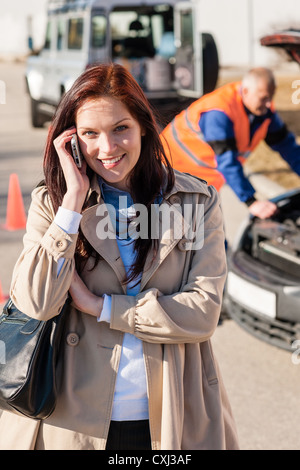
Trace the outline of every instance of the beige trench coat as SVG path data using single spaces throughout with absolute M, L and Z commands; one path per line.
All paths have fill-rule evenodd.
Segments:
M 103 202 L 100 198 L 98 185 L 93 185 L 90 196 L 96 203 L 84 211 L 81 223 L 82 232 L 101 257 L 97 267 L 91 272 L 89 264 L 81 275 L 89 289 L 97 295 L 110 294 L 112 298 L 111 323 L 97 322 L 95 318 L 73 308 L 69 316 L 64 342 L 64 359 L 60 361 L 58 370 L 64 372 L 56 408 L 50 417 L 43 421 L 31 420 L 6 411 L 0 412 L 0 449 L 46 449 L 51 450 L 104 449 L 109 428 L 113 397 L 124 332 L 134 334 L 143 341 L 149 403 L 149 417 L 153 450 L 237 449 L 238 445 L 235 425 L 226 393 L 212 349 L 210 339 L 218 323 L 220 305 L 226 273 L 226 263 L 222 217 L 217 192 L 197 178 L 176 172 L 176 184 L 162 205 L 173 213 L 174 226 L 171 230 L 161 230 L 159 252 L 152 264 L 150 254 L 142 277 L 140 295 L 127 297 L 122 281 L 125 272 L 115 239 L 99 237 L 99 223 L 102 217 L 97 210 Z M 22 252 L 14 270 L 10 295 L 18 307 L 31 316 L 45 320 L 57 314 L 66 299 L 74 268 L 74 253 L 77 236 L 65 234 L 53 221 L 54 214 L 45 186 L 34 189 Z M 204 241 L 192 246 L 188 235 L 194 235 L 186 229 L 195 223 L 195 208 L 204 208 Z M 57 263 L 60 257 L 66 258 L 63 267 L 57 278 Z M 178 238 L 178 227 L 184 227 L 183 234 Z

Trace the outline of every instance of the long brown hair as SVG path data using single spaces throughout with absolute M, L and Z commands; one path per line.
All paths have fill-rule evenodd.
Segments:
M 160 139 L 158 127 L 154 113 L 144 93 L 141 88 L 129 72 L 122 66 L 118 64 L 100 64 L 89 68 L 79 76 L 71 88 L 63 97 L 57 109 L 50 126 L 44 154 L 44 165 L 45 183 L 48 189 L 51 200 L 56 211 L 61 203 L 66 190 L 65 178 L 53 142 L 64 130 L 74 125 L 76 120 L 76 115 L 79 109 L 87 99 L 103 97 L 109 97 L 122 101 L 130 113 L 139 123 L 145 134 L 142 138 L 141 154 L 130 176 L 130 192 L 134 201 L 146 206 L 148 210 L 148 238 L 139 238 L 135 239 L 136 260 L 126 281 L 134 279 L 142 272 L 147 255 L 152 245 L 157 248 L 155 241 L 150 239 L 151 229 L 150 207 L 159 193 L 167 193 L 174 184 L 174 173 L 165 153 Z M 78 245 L 79 261 L 92 254 L 92 250 L 80 231 Z M 92 176 L 91 171 L 88 167 L 88 176 Z

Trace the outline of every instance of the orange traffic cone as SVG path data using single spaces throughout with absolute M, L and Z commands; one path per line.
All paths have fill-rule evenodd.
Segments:
M 7 230 L 11 231 L 15 230 L 24 229 L 26 225 L 26 217 L 22 195 L 17 174 L 11 174 L 10 176 L 8 193 L 7 208 L 6 223 L 4 227 Z
M 8 298 L 9 297 L 4 295 L 2 290 L 1 281 L 0 282 L 0 304 L 5 302 Z

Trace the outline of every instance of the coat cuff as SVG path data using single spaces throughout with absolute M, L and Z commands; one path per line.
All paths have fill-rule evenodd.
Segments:
M 56 261 L 60 258 L 70 259 L 74 257 L 74 256 L 78 234 L 68 234 L 57 225 L 53 221 L 41 241 L 41 244 L 46 251 L 51 254 Z
M 135 330 L 135 324 L 136 302 L 136 296 L 116 295 L 111 295 L 111 317 L 110 326 L 112 329 L 119 330 L 123 332 L 134 334 Z
M 78 231 L 80 223 L 82 216 L 82 214 L 65 208 L 60 206 L 58 209 L 57 213 L 54 220 L 56 224 L 66 232 L 69 234 L 76 234 Z

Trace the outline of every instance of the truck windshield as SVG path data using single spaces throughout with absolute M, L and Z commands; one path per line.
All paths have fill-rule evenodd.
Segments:
M 175 55 L 173 31 L 173 10 L 171 6 L 163 4 L 149 7 L 138 7 L 134 9 L 127 9 L 117 8 L 110 13 L 110 22 L 112 45 L 112 57 L 115 58 L 119 57 L 128 58 L 152 57 L 159 55 L 167 59 Z

